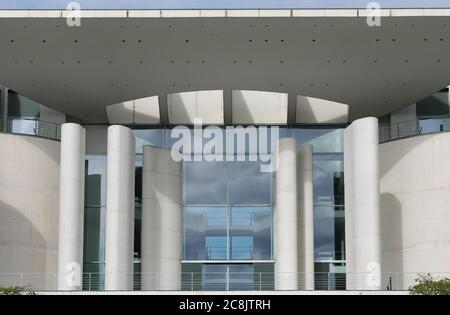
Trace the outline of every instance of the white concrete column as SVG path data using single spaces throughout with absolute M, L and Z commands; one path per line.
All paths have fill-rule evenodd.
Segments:
M 376 118 L 370 117 L 354 121 L 344 132 L 344 156 L 346 217 L 347 269 L 347 289 L 364 290 L 381 290 L 381 246 L 380 223 L 380 192 L 379 183 L 378 122 Z
M 141 233 L 141 269 L 142 273 L 141 284 L 142 290 L 181 290 L 182 217 L 181 182 L 182 177 L 181 168 L 181 162 L 176 162 L 172 159 L 170 150 L 157 148 L 149 146 L 143 146 L 143 187 L 142 191 L 143 199 Z
M 345 249 L 346 271 L 346 289 L 351 290 L 354 286 L 354 280 L 353 282 L 354 275 L 350 273 L 354 271 L 353 256 L 353 241 L 354 237 L 353 228 L 353 208 L 352 203 L 353 197 L 351 191 L 353 184 L 352 178 L 353 158 L 353 141 L 352 132 L 350 131 L 344 131 L 344 189 L 345 217 Z M 347 129 L 352 127 L 350 125 Z
M 58 262 L 58 290 L 82 290 L 82 284 L 84 214 L 85 161 L 85 129 L 77 124 L 67 123 L 62 125 L 61 132 L 60 185 L 59 237 Z
M 276 176 L 276 194 L 275 223 L 275 290 L 298 290 L 298 239 L 297 216 L 297 185 L 296 140 L 293 138 L 284 138 L 279 140 L 279 149 L 277 154 L 278 164 L 278 168 Z
M 314 223 L 313 200 L 313 147 L 310 145 L 301 145 L 297 150 L 297 189 L 298 223 L 298 264 L 300 289 L 309 290 L 314 290 Z
M 123 126 L 115 125 L 108 128 L 107 169 L 107 194 L 106 217 L 105 260 L 105 290 L 133 290 L 134 231 L 135 181 L 135 140 L 131 130 Z

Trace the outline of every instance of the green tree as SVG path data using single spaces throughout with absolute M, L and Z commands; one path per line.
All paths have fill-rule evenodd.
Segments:
M 437 279 L 433 278 L 430 274 L 419 274 L 419 277 L 415 279 L 415 283 L 408 288 L 410 295 L 450 295 L 450 278 L 441 278 Z
M 16 287 L 0 288 L 0 295 L 35 295 L 34 291 L 30 289 L 24 287 L 20 287 L 18 286 Z

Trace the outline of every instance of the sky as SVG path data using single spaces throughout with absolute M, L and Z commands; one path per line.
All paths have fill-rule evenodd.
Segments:
M 359 8 L 366 7 L 370 0 L 75 0 L 81 5 L 82 9 L 172 9 L 219 8 Z M 61 9 L 74 0 L 0 0 L 0 9 Z M 387 8 L 440 7 L 450 7 L 450 0 L 376 0 L 383 7 Z

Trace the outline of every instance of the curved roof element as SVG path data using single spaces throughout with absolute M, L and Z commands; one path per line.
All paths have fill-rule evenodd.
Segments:
M 144 124 L 146 125 L 159 124 L 160 122 L 159 106 L 158 95 L 149 97 L 133 100 L 128 101 L 112 105 L 106 106 L 107 117 L 110 124 Z
M 334 124 L 347 123 L 349 115 L 349 105 L 330 101 L 306 96 L 297 95 L 296 119 L 296 123 L 303 124 Z
M 193 125 L 195 119 L 202 119 L 202 124 L 209 125 L 221 125 L 224 123 L 223 112 L 223 90 L 212 90 L 208 91 L 195 91 L 167 94 L 167 103 L 169 122 L 171 125 L 182 124 L 186 124 Z
M 284 93 L 269 92 L 263 91 L 236 90 L 232 92 L 232 119 L 234 124 L 287 124 L 288 94 Z

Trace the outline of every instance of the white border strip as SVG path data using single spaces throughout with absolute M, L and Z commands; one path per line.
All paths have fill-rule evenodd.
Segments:
M 128 16 L 128 11 L 126 10 L 81 10 L 81 18 L 127 18 Z M 62 10 L 62 17 L 65 18 L 73 11 Z
M 81 18 L 197 18 L 201 17 L 220 18 L 242 18 L 265 17 L 367 17 L 370 11 L 366 9 L 227 9 L 205 9 L 201 10 L 81 10 Z M 70 12 L 65 10 L 0 10 L 0 18 L 66 18 Z M 440 16 L 445 17 L 450 16 L 450 8 L 436 9 L 381 9 L 381 16 L 386 17 L 413 17 L 428 16 L 433 17 Z

